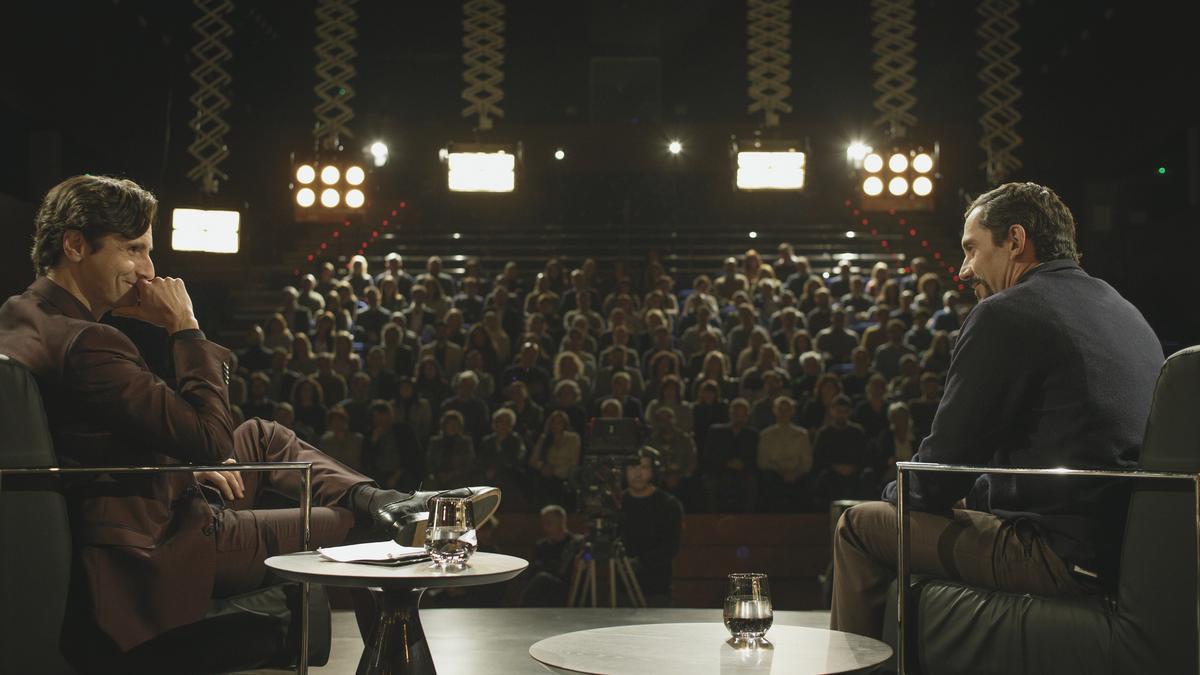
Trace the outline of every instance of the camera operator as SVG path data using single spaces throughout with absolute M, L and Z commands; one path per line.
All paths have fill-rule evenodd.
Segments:
M 672 563 L 679 551 L 683 521 L 683 508 L 678 499 L 655 485 L 662 467 L 660 453 L 653 448 L 643 447 L 637 453 L 638 461 L 626 467 L 627 488 L 622 496 L 620 507 L 620 532 L 628 557 L 633 560 L 636 577 L 649 606 L 669 606 L 671 601 Z

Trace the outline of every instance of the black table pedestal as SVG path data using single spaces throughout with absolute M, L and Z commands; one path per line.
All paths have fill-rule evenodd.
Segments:
M 366 644 L 357 671 L 358 675 L 434 675 L 436 672 L 420 620 L 418 610 L 419 600 L 426 589 L 370 588 L 372 595 L 380 612 L 380 616 Z

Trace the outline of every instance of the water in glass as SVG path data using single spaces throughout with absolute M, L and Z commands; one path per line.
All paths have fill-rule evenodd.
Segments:
M 773 612 L 767 578 L 766 574 L 729 574 L 729 586 L 724 607 L 724 623 L 735 640 L 752 642 L 762 639 L 773 623 Z

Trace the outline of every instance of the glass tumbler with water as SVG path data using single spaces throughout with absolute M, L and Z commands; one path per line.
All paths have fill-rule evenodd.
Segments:
M 773 612 L 767 575 L 760 573 L 735 573 L 728 576 L 729 581 L 724 610 L 724 623 L 736 642 L 744 642 L 752 646 L 762 640 L 773 623 Z
M 477 548 L 477 543 L 472 506 L 469 499 L 457 497 L 436 497 L 430 500 L 430 509 L 425 541 L 425 547 L 436 567 L 449 570 L 465 569 L 467 561 Z

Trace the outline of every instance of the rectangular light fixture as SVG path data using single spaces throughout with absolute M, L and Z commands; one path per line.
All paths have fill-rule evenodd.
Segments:
M 446 159 L 449 191 L 458 192 L 485 192 L 502 193 L 515 191 L 515 181 L 516 158 L 514 154 L 501 150 L 494 152 L 447 152 Z
M 215 253 L 238 253 L 239 247 L 240 212 L 234 211 L 175 208 L 172 214 L 172 231 L 171 246 L 174 251 L 195 251 Z
M 754 151 L 738 151 L 736 155 L 736 187 L 740 190 L 801 190 L 805 187 L 806 167 L 806 153 L 798 151 Z

